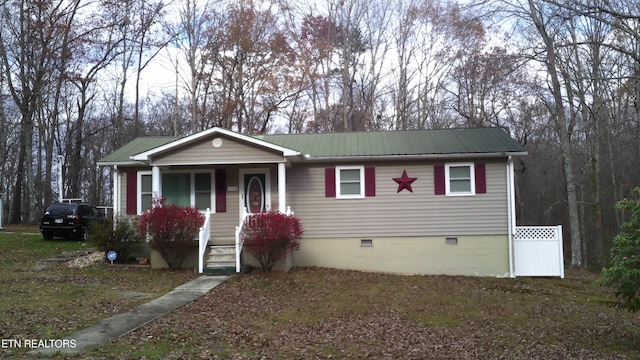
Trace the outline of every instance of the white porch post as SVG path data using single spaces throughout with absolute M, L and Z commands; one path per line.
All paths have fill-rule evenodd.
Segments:
M 58 202 L 62 203 L 64 199 L 63 192 L 63 167 L 62 163 L 63 161 L 63 157 L 62 155 L 58 155 L 58 193 L 59 191 L 58 198 Z
M 121 185 L 121 175 L 118 169 L 118 165 L 114 165 L 112 170 L 113 178 L 113 193 L 112 191 L 113 197 L 113 219 L 116 219 L 120 213 L 120 197 L 121 195 L 120 191 Z
M 514 173 L 514 169 L 512 157 L 510 155 L 507 160 L 506 169 L 507 195 L 507 221 L 508 229 L 509 273 L 510 278 L 515 278 L 514 248 L 514 236 L 516 229 L 516 223 L 515 219 L 516 215 L 515 210 L 515 194 Z
M 152 192 L 154 197 L 157 197 L 156 196 L 160 198 L 162 197 L 161 188 L 161 181 L 160 168 L 157 166 L 153 166 L 152 169 Z
M 278 186 L 278 210 L 281 214 L 286 212 L 286 165 L 283 161 L 282 163 L 278 163 L 278 174 L 277 178 Z

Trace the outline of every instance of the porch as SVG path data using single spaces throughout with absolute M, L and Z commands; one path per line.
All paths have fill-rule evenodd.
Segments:
M 141 204 L 150 203 L 152 195 L 165 198 L 167 203 L 199 208 L 206 220 L 198 235 L 197 259 L 198 273 L 209 272 L 240 272 L 244 269 L 241 265 L 242 242 L 240 238 L 240 231 L 246 218 L 252 214 L 268 211 L 278 211 L 282 213 L 291 213 L 290 208 L 286 206 L 286 176 L 287 164 L 283 162 L 272 164 L 261 164 L 257 167 L 251 164 L 191 166 L 153 166 L 149 174 L 138 172 L 140 187 L 139 195 Z
M 253 214 L 248 212 L 245 206 L 242 211 L 242 215 L 238 225 L 235 228 L 233 240 L 233 244 L 213 244 L 211 237 L 211 211 L 205 212 L 205 221 L 198 234 L 198 273 L 228 273 L 230 272 L 243 273 L 249 270 L 247 266 L 242 265 L 241 256 L 244 243 L 244 237 L 242 231 L 243 226 L 246 219 Z M 287 215 L 293 215 L 291 209 L 288 205 L 286 209 L 283 213 Z M 207 248 L 209 251 L 207 257 Z

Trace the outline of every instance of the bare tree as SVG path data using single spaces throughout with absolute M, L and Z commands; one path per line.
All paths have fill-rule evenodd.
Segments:
M 398 62 L 395 89 L 396 129 L 420 128 L 447 128 L 456 123 L 451 110 L 451 95 L 446 91 L 451 81 L 451 76 L 458 52 L 462 50 L 459 44 L 462 38 L 472 35 L 476 32 L 463 30 L 465 22 L 460 20 L 460 10 L 454 5 L 437 2 L 418 2 L 400 10 L 399 17 L 394 23 L 397 28 L 396 35 Z M 472 23 L 477 26 L 477 20 Z
M 152 1 L 150 2 L 142 1 L 136 3 L 137 7 L 137 26 L 133 40 L 137 45 L 135 49 L 137 57 L 136 61 L 135 84 L 134 114 L 133 123 L 134 134 L 136 137 L 141 126 L 140 111 L 140 84 L 142 71 L 153 61 L 163 48 L 167 45 L 168 39 L 162 36 L 159 30 L 155 28 L 162 18 L 164 14 L 164 10 L 166 6 L 162 1 Z
M 66 44 L 68 40 L 69 23 L 74 15 L 78 2 L 45 2 L 23 0 L 14 4 L 2 3 L 2 26 L 0 26 L 0 56 L 6 76 L 6 84 L 13 100 L 20 112 L 21 118 L 19 125 L 15 174 L 11 204 L 11 222 L 18 223 L 24 218 L 30 219 L 32 207 L 24 204 L 30 204 L 31 191 L 25 191 L 32 171 L 31 162 L 33 154 L 31 150 L 35 124 L 38 114 L 42 115 L 42 106 L 45 102 L 45 91 L 51 83 L 55 83 L 55 76 L 61 76 L 59 65 L 68 54 Z
M 90 106 L 95 100 L 99 92 L 94 86 L 102 72 L 115 61 L 115 59 L 125 51 L 119 46 L 127 40 L 121 32 L 119 24 L 122 20 L 113 13 L 114 8 L 110 7 L 103 8 L 104 12 L 95 14 L 91 21 L 84 23 L 84 27 L 77 26 L 78 36 L 74 39 L 73 50 L 77 54 L 67 70 L 66 78 L 76 88 L 76 92 L 72 95 L 75 99 L 74 109 L 66 109 L 70 113 L 66 117 L 66 138 L 58 141 L 65 151 L 66 179 L 68 195 L 74 197 L 81 197 L 82 174 L 84 170 L 94 167 L 82 160 L 88 158 L 86 152 L 86 141 L 91 134 L 85 127 L 89 113 Z M 111 124 L 105 124 L 104 128 L 110 127 L 115 129 L 123 127 L 122 115 L 123 111 L 124 91 L 120 91 L 120 96 L 115 108 L 118 115 Z M 125 86 L 126 79 L 120 85 Z
M 226 8 L 227 18 L 221 28 L 220 42 L 207 49 L 210 55 L 208 59 L 214 60 L 212 76 L 220 95 L 218 101 L 222 106 L 220 116 L 223 122 L 233 124 L 238 131 L 247 133 L 266 132 L 274 117 L 280 109 L 289 105 L 296 97 L 303 85 L 300 79 L 300 73 L 297 69 L 296 56 L 290 44 L 290 39 L 277 15 L 281 10 L 274 7 L 257 6 L 253 1 L 241 1 Z
M 559 20 L 556 14 L 545 12 L 546 8 L 541 3 L 534 0 L 528 0 L 528 16 L 540 36 L 541 46 L 544 56 L 540 60 L 545 66 L 549 79 L 550 91 L 552 98 L 548 105 L 559 136 L 567 198 L 569 221 L 571 231 L 570 235 L 571 249 L 571 266 L 580 268 L 583 264 L 581 228 L 578 204 L 578 193 L 573 164 L 573 150 L 571 146 L 571 138 L 573 131 L 573 124 L 566 119 L 567 113 L 563 95 L 562 80 L 558 64 L 557 45 L 554 41 L 554 33 L 553 24 Z
M 206 0 L 185 0 L 180 5 L 178 12 L 179 19 L 175 22 L 167 22 L 164 29 L 170 36 L 172 44 L 180 51 L 181 59 L 187 63 L 187 67 L 189 72 L 187 76 L 182 77 L 182 83 L 186 88 L 189 96 L 188 100 L 190 104 L 190 131 L 195 132 L 198 128 L 199 104 L 202 98 L 203 87 L 207 86 L 206 82 L 210 80 L 203 76 L 206 72 L 206 62 L 202 57 L 202 52 L 207 46 L 208 36 L 206 32 L 213 28 L 212 21 L 217 18 L 214 1 Z M 175 58 L 176 72 L 180 70 L 179 59 Z M 179 100 L 177 95 L 174 100 Z

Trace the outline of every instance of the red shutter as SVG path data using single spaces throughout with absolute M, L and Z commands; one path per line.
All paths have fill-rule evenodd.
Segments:
M 137 196 L 138 198 L 137 189 L 137 172 L 133 171 L 129 171 L 131 172 L 126 172 L 127 176 L 126 177 L 126 214 L 137 214 Z
M 365 185 L 365 196 L 370 197 L 372 197 L 376 195 L 375 171 L 375 167 L 365 167 L 364 171 Z
M 215 212 L 226 212 L 226 191 L 227 187 L 226 174 L 226 170 L 222 169 L 215 169 Z
M 475 177 L 475 192 L 478 193 L 486 193 L 486 175 L 485 164 L 483 163 L 474 163 L 475 167 L 474 171 Z
M 335 168 L 325 168 L 325 197 L 336 197 L 336 185 Z
M 434 165 L 434 191 L 435 195 L 444 195 L 446 191 L 445 184 L 445 166 L 442 164 L 437 164 L 439 165 Z

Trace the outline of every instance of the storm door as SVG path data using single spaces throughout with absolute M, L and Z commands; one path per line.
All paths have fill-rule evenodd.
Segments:
M 269 198 L 268 193 L 269 190 L 266 183 L 266 173 L 247 173 L 243 175 L 244 190 L 243 188 L 244 198 L 243 205 L 249 213 L 259 213 L 267 211 L 269 209 L 268 198 Z

